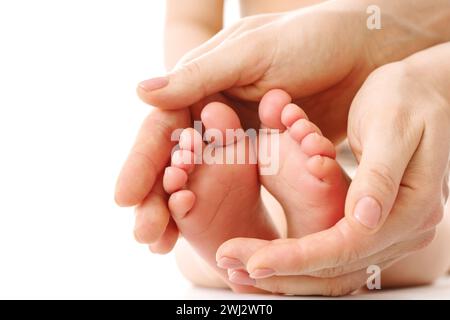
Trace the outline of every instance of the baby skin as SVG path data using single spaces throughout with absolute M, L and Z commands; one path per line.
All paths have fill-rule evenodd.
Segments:
M 215 137 L 222 137 L 208 144 L 204 143 L 200 133 L 192 128 L 185 129 L 180 136 L 179 149 L 173 153 L 171 166 L 166 169 L 163 179 L 164 190 L 169 194 L 168 206 L 180 232 L 198 254 L 220 277 L 231 288 L 236 291 L 249 291 L 249 287 L 233 284 L 233 276 L 239 276 L 239 273 L 226 273 L 224 269 L 238 269 L 243 266 L 236 260 L 224 258 L 217 262 L 215 258 L 218 247 L 227 240 L 238 237 L 247 237 L 263 239 L 277 239 L 281 233 L 272 221 L 270 211 L 264 206 L 260 192 L 262 184 L 279 201 L 286 215 L 289 237 L 299 237 L 328 228 L 336 223 L 343 215 L 344 202 L 349 181 L 334 158 L 336 153 L 332 143 L 322 135 L 320 131 L 307 117 L 300 107 L 292 103 L 288 94 L 281 90 L 270 90 L 260 102 L 259 113 L 262 130 L 256 141 L 243 132 L 239 119 L 231 107 L 217 102 L 208 104 L 201 113 L 201 120 L 207 132 L 212 131 Z M 235 155 L 243 150 L 245 163 L 225 162 L 226 155 L 231 154 Z M 258 168 L 262 172 L 264 166 L 268 166 L 267 159 L 279 162 L 268 164 L 278 169 L 271 174 L 259 176 Z M 261 152 L 260 146 L 270 146 L 268 157 L 263 163 L 254 161 Z M 224 139 L 231 128 L 235 133 L 231 141 Z M 207 154 L 214 154 L 215 164 L 205 160 Z M 276 140 L 278 148 L 273 148 Z M 185 264 L 193 264 L 192 259 Z M 277 156 L 271 153 L 278 152 Z

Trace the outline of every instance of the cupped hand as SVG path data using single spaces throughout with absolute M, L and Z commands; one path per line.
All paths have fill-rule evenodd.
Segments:
M 377 66 L 406 56 L 415 51 L 441 41 L 443 36 L 434 34 L 431 30 L 421 30 L 421 20 L 412 27 L 407 23 L 396 23 L 400 15 L 385 1 L 385 17 L 390 21 L 389 28 L 373 31 L 366 29 L 367 5 L 364 1 L 329 1 L 325 3 L 289 13 L 257 16 L 243 19 L 233 26 L 223 31 L 199 48 L 188 54 L 180 65 L 166 77 L 144 81 L 139 85 L 138 92 L 144 101 L 167 110 L 198 105 L 190 110 L 170 111 L 154 110 L 145 121 L 130 155 L 123 168 L 118 180 L 116 190 L 116 202 L 123 206 L 137 205 L 136 233 L 138 240 L 145 243 L 154 243 L 153 251 L 168 252 L 176 240 L 177 234 L 175 226 L 171 221 L 159 177 L 167 163 L 173 143 L 169 141 L 171 131 L 187 126 L 191 119 L 189 115 L 204 104 L 204 98 L 219 95 L 227 99 L 236 107 L 245 127 L 258 127 L 256 102 L 268 89 L 281 88 L 289 92 L 308 114 L 311 120 L 319 126 L 327 137 L 336 142 L 345 135 L 348 111 L 352 99 L 368 74 Z M 429 6 L 426 1 L 420 1 L 417 10 Z M 401 36 L 402 46 L 393 40 Z M 154 242 L 158 239 L 163 239 L 160 244 Z
M 368 277 L 367 266 L 376 265 L 384 269 L 403 257 L 430 244 L 434 237 L 437 225 L 443 217 L 444 205 L 448 197 L 448 180 L 450 145 L 450 100 L 448 89 L 450 82 L 450 62 L 437 65 L 444 77 L 437 77 L 438 70 L 432 71 L 430 61 L 441 61 L 450 51 L 450 43 L 421 52 L 404 61 L 384 66 L 372 73 L 356 96 L 350 111 L 348 133 L 350 143 L 360 164 L 348 192 L 345 211 L 346 216 L 330 229 L 298 239 L 267 241 L 240 238 L 230 240 L 221 246 L 216 254 L 218 260 L 224 257 L 241 260 L 246 266 L 247 272 L 239 270 L 230 273 L 230 279 L 244 279 L 258 288 L 273 292 L 303 295 L 341 295 L 350 293 L 364 285 Z

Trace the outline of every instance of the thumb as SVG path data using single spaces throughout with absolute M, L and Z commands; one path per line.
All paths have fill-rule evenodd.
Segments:
M 164 77 L 160 77 L 147 80 L 140 83 L 137 90 L 139 97 L 146 103 L 166 109 L 176 109 L 183 108 L 195 103 L 208 96 L 230 88 L 234 86 L 240 86 L 259 78 L 251 66 L 258 66 L 255 62 L 259 60 L 260 53 L 255 52 L 254 41 L 242 41 L 239 43 L 233 39 L 225 42 L 196 58 L 184 64 L 180 65 Z
M 413 126 L 406 118 L 400 121 L 395 117 L 385 118 L 378 120 L 374 117 L 367 117 L 371 123 L 364 127 L 362 137 L 349 137 L 350 141 L 359 141 L 360 159 L 356 174 L 351 184 L 346 198 L 345 213 L 351 225 L 363 232 L 371 234 L 376 232 L 382 227 L 394 204 L 405 171 L 421 139 L 422 129 Z M 356 149 L 353 144 L 352 149 Z

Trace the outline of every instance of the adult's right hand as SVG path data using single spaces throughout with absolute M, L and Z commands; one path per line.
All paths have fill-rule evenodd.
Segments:
M 366 283 L 368 266 L 376 265 L 383 270 L 404 257 L 431 244 L 436 232 L 436 227 L 444 216 L 444 206 L 448 197 L 448 177 L 450 166 L 450 62 L 444 58 L 450 56 L 450 42 L 420 52 L 402 61 L 383 66 L 372 73 L 354 99 L 349 117 L 348 139 L 360 165 L 347 193 L 345 217 L 329 229 L 297 239 L 286 239 L 270 241 L 256 239 L 238 238 L 227 241 L 218 250 L 217 259 L 226 258 L 242 261 L 253 280 L 242 270 L 234 274 L 237 283 L 253 284 L 256 288 L 279 293 L 306 295 L 316 294 L 327 295 L 341 295 L 350 293 Z M 449 258 L 437 258 L 436 253 L 445 248 L 449 238 L 448 216 L 432 249 L 421 255 L 434 256 L 433 264 L 428 263 L 427 271 L 402 268 L 402 262 L 396 266 L 395 278 L 391 272 L 383 273 L 383 284 L 391 285 L 395 283 L 428 284 L 448 270 Z M 422 259 L 415 257 L 415 264 Z
M 173 71 L 166 76 L 143 81 L 138 88 L 138 93 L 143 101 L 163 109 L 177 109 L 187 107 L 210 95 L 222 92 L 227 96 L 246 102 L 258 102 L 268 90 L 277 88 L 285 90 L 305 110 L 312 121 L 318 125 L 326 136 L 334 141 L 345 134 L 346 122 L 349 106 L 355 94 L 371 71 L 384 64 L 402 59 L 425 48 L 450 40 L 450 31 L 447 27 L 450 16 L 450 0 L 429 1 L 425 0 L 401 0 L 393 2 L 389 0 L 341 0 L 326 2 L 303 9 L 285 13 L 253 16 L 241 20 L 229 28 L 225 29 L 203 45 L 187 54 Z M 370 15 L 367 10 L 375 5 L 380 9 L 382 28 L 378 30 L 369 30 L 367 20 Z
M 342 0 L 333 1 L 288 13 L 250 17 L 223 31 L 202 46 L 190 53 L 176 69 L 166 77 L 148 80 L 141 83 L 137 91 L 145 102 L 166 109 L 186 108 L 194 104 L 201 106 L 205 97 L 220 93 L 231 99 L 241 118 L 245 116 L 246 122 L 255 125 L 257 117 L 256 103 L 267 90 L 278 88 L 286 90 L 331 140 L 336 141 L 345 135 L 349 106 L 355 94 L 369 73 L 378 66 L 408 56 L 412 53 L 450 38 L 450 30 L 445 28 L 450 12 L 449 0 L 426 1 L 420 0 L 414 2 L 403 0 L 394 2 L 385 0 L 371 1 Z M 172 145 L 169 134 L 171 130 L 186 126 L 189 121 L 189 110 L 169 111 L 157 111 L 148 117 L 118 180 L 116 192 L 116 202 L 122 206 L 139 205 L 136 225 L 145 235 L 141 242 L 154 242 L 160 238 L 168 239 L 164 251 L 174 243 L 176 234 L 174 226 L 170 221 L 165 199 L 158 177 L 167 163 Z M 366 28 L 367 6 L 374 3 L 379 5 L 382 11 L 383 29 L 370 31 Z M 169 231 L 162 234 L 169 222 Z

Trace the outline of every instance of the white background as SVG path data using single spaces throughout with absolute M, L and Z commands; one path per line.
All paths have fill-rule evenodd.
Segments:
M 135 94 L 135 86 L 140 80 L 163 74 L 162 53 L 162 29 L 164 14 L 164 0 L 65 0 L 0 0 L 0 298 L 190 298 L 237 297 L 229 294 L 192 288 L 178 272 L 172 255 L 162 257 L 150 254 L 147 248 L 135 242 L 132 235 L 133 221 L 133 210 L 116 208 L 113 200 L 115 180 L 140 124 L 150 107 L 140 102 Z M 229 22 L 237 17 L 236 1 L 232 1 L 227 17 Z M 428 291 L 420 294 L 425 298 Z
M 113 199 L 115 180 L 140 124 L 150 107 L 140 102 L 134 93 L 138 81 L 164 73 L 162 61 L 162 28 L 164 16 L 164 0 L 94 0 L 61 1 L 57 0 L 0 0 L 0 298 L 180 298 L 190 294 L 190 286 L 177 271 L 172 254 L 164 257 L 151 255 L 147 248 L 135 242 L 132 235 L 133 221 L 133 210 L 116 208 Z

